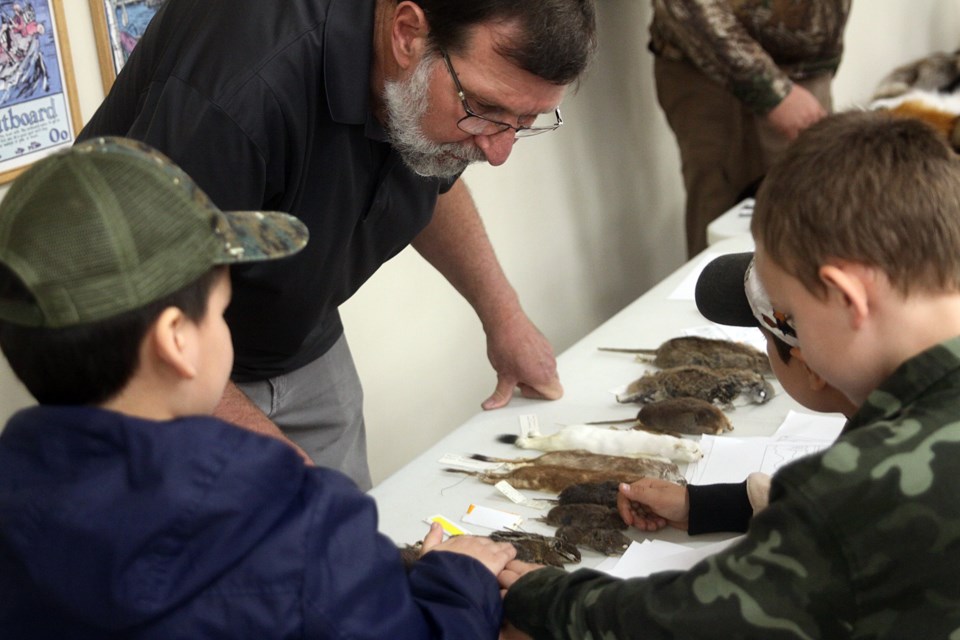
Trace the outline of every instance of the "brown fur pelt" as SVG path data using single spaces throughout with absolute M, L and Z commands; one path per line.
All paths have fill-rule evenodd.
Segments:
M 960 91 L 960 49 L 951 53 L 937 52 L 896 68 L 879 82 L 872 99 L 877 100 L 901 96 L 912 91 L 924 91 L 949 94 Z

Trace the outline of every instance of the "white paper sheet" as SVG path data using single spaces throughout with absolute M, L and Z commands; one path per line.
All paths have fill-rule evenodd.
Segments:
M 800 457 L 818 452 L 832 444 L 839 434 L 846 419 L 836 414 L 809 414 L 791 411 L 773 437 L 765 438 L 736 438 L 728 435 L 718 436 L 705 435 L 701 439 L 701 449 L 705 456 L 696 463 L 688 465 L 686 476 L 691 484 L 730 483 L 743 481 L 749 473 L 757 471 L 771 474 L 784 465 Z
M 623 578 L 644 577 L 659 571 L 672 570 L 685 570 L 690 568 L 702 559 L 719 552 L 743 537 L 737 536 L 730 539 L 695 548 L 691 548 L 683 545 L 657 540 L 649 540 L 642 542 L 633 542 L 621 558 L 611 566 L 603 562 L 597 568 L 613 576 Z
M 700 443 L 705 457 L 698 463 L 689 465 L 687 476 L 690 483 L 705 484 L 724 482 L 741 482 L 752 471 L 772 473 L 791 460 L 819 451 L 829 446 L 839 435 L 846 420 L 837 414 L 811 414 L 791 411 L 774 435 L 768 438 L 735 438 L 728 436 L 703 436 Z M 620 559 L 609 559 L 598 565 L 598 569 L 617 577 L 625 578 L 646 576 L 659 571 L 688 569 L 701 560 L 723 550 L 743 537 L 737 536 L 728 540 L 692 548 L 684 545 L 658 540 L 648 540 L 641 543 L 633 542 Z

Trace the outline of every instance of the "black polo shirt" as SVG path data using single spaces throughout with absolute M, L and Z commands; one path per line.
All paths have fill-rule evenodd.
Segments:
M 404 165 L 370 111 L 370 76 L 375 0 L 169 0 L 152 21 L 101 107 L 77 138 L 81 140 L 100 135 L 121 135 L 143 140 L 167 154 L 224 210 L 277 209 L 297 215 L 310 230 L 310 242 L 300 254 L 278 261 L 233 268 L 234 297 L 227 314 L 235 346 L 234 380 L 251 381 L 289 372 L 322 355 L 343 333 L 337 308 L 386 261 L 403 249 L 430 222 L 438 193 L 447 190 L 453 182 L 419 177 Z

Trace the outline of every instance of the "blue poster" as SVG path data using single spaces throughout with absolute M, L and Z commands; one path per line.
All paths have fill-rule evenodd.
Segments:
M 16 1 L 0 0 L 0 171 L 14 169 L 37 159 L 51 150 L 72 143 L 75 135 L 72 124 L 61 67 L 61 54 L 58 49 L 57 26 L 50 7 L 51 0 Z

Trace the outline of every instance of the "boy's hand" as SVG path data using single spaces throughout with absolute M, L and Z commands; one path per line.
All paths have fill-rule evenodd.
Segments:
M 651 478 L 644 478 L 632 484 L 621 484 L 617 498 L 617 508 L 625 523 L 643 531 L 656 531 L 668 525 L 681 530 L 687 530 L 689 517 L 689 500 L 686 487 L 667 481 Z
M 495 575 L 499 575 L 504 568 L 516 555 L 516 550 L 510 543 L 496 542 L 486 537 L 461 535 L 452 537 L 446 541 L 442 541 L 443 533 L 442 529 L 438 523 L 432 523 L 429 531 L 423 541 L 421 556 L 433 551 L 444 551 L 463 554 L 472 557 L 480 562 Z
M 509 589 L 519 578 L 532 571 L 544 568 L 545 565 L 530 563 L 518 560 L 511 560 L 498 575 L 498 580 L 503 590 Z

